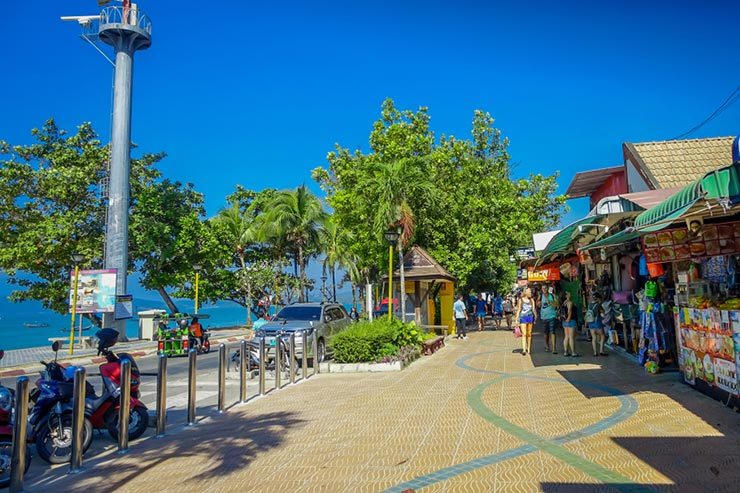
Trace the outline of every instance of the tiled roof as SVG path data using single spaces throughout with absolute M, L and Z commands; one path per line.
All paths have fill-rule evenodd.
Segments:
M 434 280 L 441 281 L 450 281 L 455 282 L 456 278 L 436 261 L 425 249 L 416 245 L 404 255 L 404 272 L 406 281 L 430 281 Z M 397 267 L 394 271 L 394 280 L 398 280 L 401 276 Z
M 699 178 L 704 174 L 717 168 L 731 164 L 732 160 L 731 148 L 734 137 L 716 137 L 710 138 L 639 143 L 623 143 L 625 158 L 633 162 L 653 188 L 672 188 L 684 186 Z

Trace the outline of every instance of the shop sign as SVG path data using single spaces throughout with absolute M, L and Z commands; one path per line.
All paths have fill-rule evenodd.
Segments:
M 696 380 L 701 380 L 710 385 L 734 394 L 738 394 L 737 367 L 738 342 L 740 342 L 740 311 L 730 311 L 713 308 L 704 309 L 692 308 L 675 308 L 676 322 L 680 332 L 681 346 L 679 357 L 679 365 L 683 373 L 684 379 L 688 384 L 695 385 Z
M 677 260 L 686 260 L 692 258 L 740 253 L 740 222 L 715 225 L 703 225 L 700 231 L 692 232 L 686 228 L 674 229 L 647 234 L 642 238 L 643 250 L 648 263 L 665 262 Z
M 87 270 L 79 271 L 77 287 L 77 302 L 76 313 L 90 313 L 113 312 L 115 308 L 116 298 L 116 269 L 107 269 L 105 270 Z M 72 274 L 70 282 L 70 294 L 69 303 L 71 312 L 73 299 L 74 283 L 74 274 Z
M 527 277 L 528 281 L 533 282 L 560 281 L 560 272 L 559 265 L 555 264 L 549 264 L 536 267 L 532 267 L 528 268 Z

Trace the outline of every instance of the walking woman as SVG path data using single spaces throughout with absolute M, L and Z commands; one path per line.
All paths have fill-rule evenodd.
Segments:
M 586 314 L 586 320 L 592 336 L 592 340 L 593 356 L 608 356 L 608 354 L 604 352 L 605 336 L 603 317 L 604 314 L 601 302 L 603 297 L 597 292 L 593 294 L 592 300 L 587 309 Z
M 566 290 L 565 295 L 565 300 L 561 307 L 561 312 L 562 324 L 564 328 L 564 340 L 563 344 L 565 356 L 579 357 L 580 355 L 575 352 L 575 331 L 577 326 L 575 306 L 572 300 L 572 296 L 570 292 Z
M 523 355 L 526 355 L 531 352 L 532 330 L 537 317 L 536 314 L 535 302 L 532 296 L 532 292 L 530 288 L 525 288 L 525 289 L 517 304 L 516 311 L 516 318 L 519 322 L 522 335 L 522 343 Z

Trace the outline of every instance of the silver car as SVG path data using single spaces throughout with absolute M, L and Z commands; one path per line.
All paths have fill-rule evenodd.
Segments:
M 334 335 L 348 327 L 352 321 L 343 306 L 335 303 L 297 303 L 283 308 L 273 320 L 261 326 L 256 332 L 255 336 L 265 338 L 269 358 L 274 358 L 277 334 L 282 332 L 284 338 L 288 338 L 292 332 L 296 334 L 296 357 L 300 359 L 303 353 L 302 334 L 306 331 L 309 348 L 306 356 L 313 357 L 311 349 L 314 337 L 318 337 L 317 350 L 317 359 L 320 363 L 326 358 L 327 350 Z

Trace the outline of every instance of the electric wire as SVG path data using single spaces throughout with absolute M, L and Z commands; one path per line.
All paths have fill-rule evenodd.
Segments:
M 740 86 L 737 86 L 734 90 L 723 102 L 717 109 L 701 122 L 686 132 L 671 140 L 678 140 L 689 136 L 714 119 L 740 99 Z

